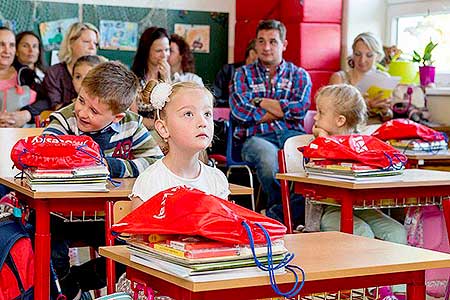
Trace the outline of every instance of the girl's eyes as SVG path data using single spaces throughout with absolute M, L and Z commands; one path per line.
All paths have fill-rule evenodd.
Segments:
M 186 111 L 184 115 L 188 117 L 192 117 L 193 115 L 193 113 L 188 111 L 187 113 Z
M 206 112 L 205 115 L 206 117 L 210 118 L 212 116 L 212 112 Z

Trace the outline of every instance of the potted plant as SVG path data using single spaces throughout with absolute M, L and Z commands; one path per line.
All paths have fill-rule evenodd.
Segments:
M 420 82 L 422 86 L 426 86 L 431 83 L 434 83 L 435 73 L 435 68 L 431 59 L 431 54 L 434 49 L 438 44 L 431 41 L 425 47 L 422 57 L 417 51 L 413 51 L 413 62 L 417 62 L 417 63 L 421 64 L 419 68 Z

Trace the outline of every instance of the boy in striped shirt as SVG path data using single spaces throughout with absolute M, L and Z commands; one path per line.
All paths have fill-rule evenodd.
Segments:
M 64 135 L 68 134 L 75 135 L 88 135 L 100 145 L 110 172 L 111 176 L 116 178 L 131 177 L 136 177 L 150 165 L 163 155 L 155 140 L 142 123 L 142 117 L 128 110 L 130 106 L 138 96 L 140 85 L 137 77 L 122 64 L 118 62 L 105 62 L 93 68 L 83 80 L 79 94 L 74 103 L 51 114 L 49 126 L 44 130 L 44 134 Z

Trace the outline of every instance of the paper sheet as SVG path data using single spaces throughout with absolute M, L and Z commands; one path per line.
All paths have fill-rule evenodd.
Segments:
M 393 89 L 397 86 L 400 81 L 401 77 L 392 77 L 380 72 L 376 71 L 370 71 L 365 74 L 361 81 L 357 84 L 357 88 L 361 91 L 362 94 L 368 93 L 370 98 L 372 98 L 381 91 L 383 92 L 385 98 L 390 98 L 392 94 Z

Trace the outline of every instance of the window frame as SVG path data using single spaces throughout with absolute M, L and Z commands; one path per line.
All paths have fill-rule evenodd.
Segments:
M 450 13 L 450 0 L 433 1 L 415 0 L 387 0 L 387 7 L 386 40 L 391 46 L 397 43 L 397 36 L 398 18 L 403 17 L 422 16 L 428 14 L 435 14 Z M 439 85 L 450 86 L 450 72 L 440 72 L 437 68 L 436 77 L 436 83 Z

